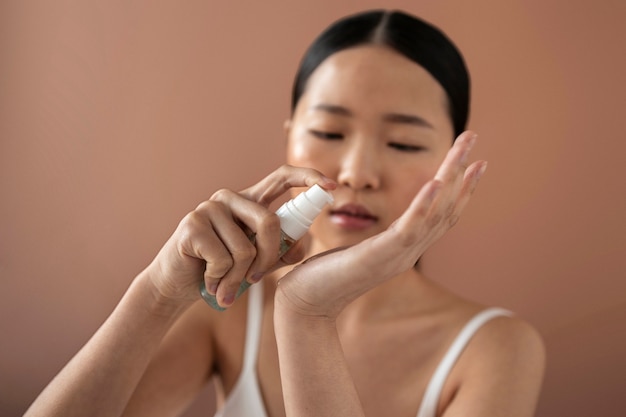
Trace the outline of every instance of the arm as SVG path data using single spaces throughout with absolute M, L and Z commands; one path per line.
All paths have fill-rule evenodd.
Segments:
M 253 281 L 253 277 L 279 266 L 277 251 L 280 235 L 280 224 L 276 215 L 268 209 L 269 204 L 292 187 L 310 186 L 316 183 L 326 188 L 334 188 L 334 183 L 315 170 L 283 166 L 257 184 L 239 193 L 226 190 L 219 191 L 186 216 L 151 264 L 136 278 L 111 315 L 88 342 L 43 391 L 27 411 L 26 416 L 120 416 L 126 409 L 127 415 L 156 415 L 167 415 L 178 410 L 200 386 L 212 368 L 213 356 L 210 348 L 210 327 L 192 311 L 184 320 L 177 322 L 184 312 L 199 299 L 199 287 L 202 280 L 223 306 L 229 307 L 243 279 Z M 292 253 L 282 261 L 298 262 L 298 255 Z M 247 239 L 250 231 L 256 234 L 256 247 Z M 175 381 L 181 381 L 183 385 L 170 390 Z M 158 395 L 158 401 L 151 401 Z
M 184 310 L 185 304 L 174 305 L 162 298 L 152 285 L 145 271 L 138 276 L 111 315 L 89 341 L 54 379 L 31 406 L 24 416 L 101 416 L 120 415 L 165 333 Z
M 311 317 L 294 315 L 289 306 L 277 300 L 275 307 L 274 319 L 286 416 L 326 416 L 361 417 L 365 415 L 357 392 L 344 357 L 334 319 L 327 317 Z
M 214 344 L 214 328 L 223 313 L 213 312 L 203 301 L 199 301 L 186 311 L 165 336 L 159 348 L 145 370 L 122 415 L 138 417 L 142 416 L 151 417 L 180 415 L 208 382 L 214 368 L 215 349 Z

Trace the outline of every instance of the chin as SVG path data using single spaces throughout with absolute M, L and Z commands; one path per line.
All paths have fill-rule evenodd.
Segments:
M 351 233 L 349 234 L 345 233 L 341 234 L 335 233 L 325 233 L 321 239 L 317 238 L 314 239 L 314 244 L 312 245 L 312 249 L 315 253 L 319 253 L 340 247 L 346 247 L 353 246 L 375 235 L 377 233 L 368 233 L 360 232 L 358 233 Z

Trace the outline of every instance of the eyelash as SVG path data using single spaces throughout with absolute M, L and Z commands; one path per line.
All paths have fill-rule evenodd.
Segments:
M 321 139 L 330 140 L 336 140 L 343 139 L 343 135 L 339 133 L 327 132 L 315 130 L 310 130 L 310 133 L 314 136 Z
M 425 148 L 420 146 L 410 145 L 400 143 L 396 143 L 392 142 L 387 144 L 389 145 L 388 146 L 394 149 L 405 152 L 419 152 L 425 150 Z
M 410 153 L 423 151 L 425 148 L 421 146 L 410 145 L 401 143 L 391 142 L 387 144 L 390 148 L 395 149 L 402 152 L 406 152 Z M 344 138 L 344 135 L 340 133 L 328 132 L 316 130 L 310 130 L 310 133 L 314 136 L 320 139 L 327 140 L 340 140 Z

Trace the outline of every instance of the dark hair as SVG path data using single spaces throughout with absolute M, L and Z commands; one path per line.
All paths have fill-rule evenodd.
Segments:
M 342 50 L 365 44 L 377 44 L 387 46 L 423 67 L 438 81 L 447 94 L 450 115 L 456 137 L 465 129 L 469 112 L 470 81 L 469 75 L 462 56 L 454 44 L 439 29 L 424 21 L 400 11 L 374 10 L 348 16 L 332 24 L 315 39 L 303 57 L 293 85 L 291 110 L 294 111 L 298 102 L 305 90 L 308 79 L 318 66 L 331 55 Z

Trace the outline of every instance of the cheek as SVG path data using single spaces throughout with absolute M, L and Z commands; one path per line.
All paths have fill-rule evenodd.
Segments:
M 401 169 L 394 170 L 395 174 L 393 179 L 389 179 L 394 185 L 395 207 L 396 206 L 399 212 L 403 212 L 426 183 L 434 178 L 439 165 L 434 163 L 423 163 L 418 167 L 414 166 Z
M 313 140 L 299 137 L 294 137 L 289 139 L 287 149 L 287 163 L 294 166 L 312 168 L 319 170 L 326 175 L 330 174 L 328 170 L 331 159 L 329 153 L 324 151 L 319 145 L 317 147 Z
M 309 154 L 303 141 L 295 139 L 290 138 L 288 141 L 287 150 L 287 163 L 291 165 L 298 166 L 303 166 Z
M 432 177 L 425 172 L 419 172 L 419 173 L 412 175 L 410 179 L 405 177 L 404 181 L 400 187 L 401 191 L 397 193 L 399 199 L 403 200 L 405 208 L 407 207 L 420 190 Z

